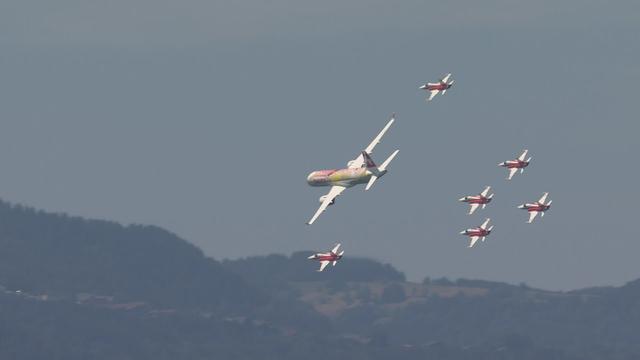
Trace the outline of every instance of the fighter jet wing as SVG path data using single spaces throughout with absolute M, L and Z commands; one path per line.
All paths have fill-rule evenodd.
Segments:
M 482 229 L 486 229 L 489 222 L 490 222 L 490 218 L 487 218 L 484 223 L 480 226 Z
M 545 202 L 548 195 L 548 192 L 545 192 L 542 196 L 538 201 L 538 203 L 543 204 L 545 203 L 543 202 Z
M 480 237 L 478 236 L 472 236 L 470 239 L 469 249 L 470 248 L 474 246 L 474 245 Z
M 473 204 L 470 204 L 470 208 L 469 215 L 473 214 L 475 210 L 479 207 L 479 204 L 475 203 L 471 203 Z
M 367 154 L 371 154 L 376 145 L 379 143 L 386 132 L 388 130 L 395 120 L 395 113 L 392 117 L 382 130 L 364 150 Z M 365 159 L 361 153 L 357 158 L 349 162 L 348 167 L 352 169 L 362 167 L 365 162 Z
M 512 178 L 518 170 L 518 168 L 511 168 L 510 167 L 509 172 L 508 180 L 511 180 Z
M 316 271 L 321 272 L 322 272 L 326 266 L 330 263 L 330 261 L 324 260 L 320 262 L 320 268 Z
M 441 81 L 444 83 L 448 83 L 448 79 L 450 78 L 451 74 L 452 73 L 450 73 L 446 74 L 446 76 L 444 78 L 443 77 Z
M 341 245 L 339 242 L 331 251 L 331 253 L 336 254 L 337 254 L 337 252 L 339 248 Z
M 487 186 L 481 193 L 480 195 L 484 197 L 486 197 L 491 188 L 491 186 Z
M 439 90 L 435 89 L 430 91 L 430 95 L 428 99 L 427 100 L 427 101 L 431 101 L 439 92 Z
M 316 212 L 313 216 L 307 223 L 309 225 L 313 224 L 322 212 L 324 212 L 331 202 L 344 191 L 347 187 L 339 186 L 332 186 L 329 192 L 325 196 L 325 198 Z
M 518 160 L 523 161 L 524 161 L 526 156 L 528 152 L 528 151 L 529 150 L 525 149 L 522 154 L 518 157 Z
M 539 211 L 530 211 L 529 213 L 530 217 L 529 218 L 528 223 L 532 223 L 536 216 L 537 216 L 538 212 Z

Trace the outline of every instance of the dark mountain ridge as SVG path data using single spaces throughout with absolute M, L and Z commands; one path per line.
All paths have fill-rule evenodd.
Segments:
M 199 249 L 171 233 L 154 226 L 131 225 L 52 214 L 0 201 L 0 358 L 15 359 L 214 359 L 323 359 L 328 357 L 358 359 L 400 359 L 431 358 L 456 360 L 601 359 L 623 360 L 640 358 L 640 279 L 619 287 L 603 287 L 564 292 L 545 291 L 520 285 L 478 280 L 425 279 L 423 283 L 406 282 L 403 274 L 389 265 L 366 259 L 347 258 L 322 273 L 315 272 L 318 264 L 306 259 L 308 252 L 219 261 L 205 257 Z

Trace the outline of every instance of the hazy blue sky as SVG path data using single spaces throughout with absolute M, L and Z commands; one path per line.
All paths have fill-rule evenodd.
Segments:
M 368 256 L 391 263 L 415 280 L 441 276 L 501 280 L 554 289 L 616 284 L 640 277 L 638 215 L 640 199 L 638 158 L 640 58 L 640 1 L 567 1 L 385 1 L 345 0 L 311 1 L 26 0 L 0 2 L 0 196 L 6 200 L 82 216 L 163 226 L 198 245 L 215 259 L 326 248 L 340 240 L 348 255 Z M 350 190 L 312 226 L 305 225 L 326 190 L 306 186 L 306 174 L 315 169 L 340 167 L 356 156 L 396 111 L 397 121 L 373 155 L 380 162 L 396 147 L 401 150 L 388 174 L 366 194 L 361 186 Z M 547 190 L 555 205 L 542 221 L 526 225 L 526 214 L 514 206 L 537 198 Z M 457 83 L 450 92 L 428 104 L 417 87 L 450 71 Z M 456 201 L 460 196 L 480 192 L 485 185 L 493 185 L 496 195 L 492 206 L 469 217 L 466 206 Z M 534 159 L 525 174 L 508 183 L 498 162 L 515 157 L 526 146 Z M 491 238 L 470 250 L 459 230 L 479 224 L 489 215 L 496 226 Z

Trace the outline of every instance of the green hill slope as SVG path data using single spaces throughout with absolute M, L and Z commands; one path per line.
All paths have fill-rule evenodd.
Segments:
M 254 306 L 265 298 L 260 292 L 246 285 L 241 278 L 222 267 L 217 261 L 205 257 L 199 249 L 171 233 L 156 227 L 135 225 L 125 227 L 113 222 L 90 220 L 58 214 L 52 214 L 0 201 L 0 284 L 10 289 L 20 289 L 28 293 L 70 298 L 80 293 L 113 296 L 123 301 L 142 301 L 165 307 L 194 307 L 211 310 L 226 307 Z
M 569 292 L 553 292 L 494 282 L 473 280 L 409 282 L 394 267 L 371 260 L 346 257 L 339 265 L 317 273 L 317 263 L 307 260 L 307 251 L 287 256 L 273 255 L 221 262 L 205 257 L 199 249 L 167 231 L 151 226 L 122 226 L 116 223 L 52 214 L 0 201 L 0 359 L 212 359 L 351 359 L 530 360 L 539 359 L 572 360 L 628 360 L 640 358 L 640 279 L 621 287 L 602 287 Z

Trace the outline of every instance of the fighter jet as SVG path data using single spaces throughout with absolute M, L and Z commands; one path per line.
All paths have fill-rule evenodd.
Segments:
M 528 166 L 532 158 L 531 156 L 526 160 L 524 160 L 528 152 L 529 151 L 525 149 L 521 155 L 517 159 L 505 161 L 498 164 L 499 166 L 509 168 L 509 175 L 507 179 L 511 180 L 512 178 L 519 169 L 522 174 L 524 169 Z
M 494 195 L 493 193 L 487 197 L 487 195 L 491 188 L 490 186 L 487 186 L 480 194 L 476 195 L 471 195 L 465 196 L 459 199 L 460 202 L 465 202 L 470 204 L 470 208 L 469 215 L 473 214 L 476 209 L 481 205 L 482 205 L 483 210 L 489 202 L 491 202 L 492 198 Z
M 533 203 L 526 203 L 518 206 L 519 209 L 523 209 L 529 211 L 529 218 L 528 223 L 532 223 L 539 212 L 543 218 L 545 213 L 551 207 L 552 200 L 545 204 L 546 199 L 548 195 L 548 192 L 545 192 L 542 196 L 537 202 Z
M 450 87 L 454 84 L 454 80 L 448 81 L 451 76 L 451 73 L 445 75 L 439 82 L 435 83 L 427 83 L 419 88 L 430 92 L 430 94 L 426 101 L 430 101 L 441 91 L 443 96 Z
M 474 228 L 467 229 L 459 233 L 470 237 L 470 241 L 469 248 L 473 247 L 479 238 L 484 241 L 486 237 L 490 234 L 494 226 L 493 225 L 487 228 L 488 223 L 491 221 L 488 217 L 481 226 Z
M 338 250 L 341 245 L 339 242 L 329 253 L 319 253 L 309 256 L 308 259 L 320 261 L 320 268 L 316 271 L 322 272 L 327 265 L 332 262 L 334 267 L 338 261 L 343 257 L 344 250 L 339 253 L 338 254 Z
M 379 166 L 376 165 L 370 156 L 374 148 L 381 140 L 383 136 L 396 119 L 393 115 L 390 120 L 378 135 L 373 140 L 361 153 L 356 159 L 352 160 L 347 163 L 347 168 L 342 169 L 324 170 L 315 171 L 309 174 L 307 178 L 307 183 L 311 186 L 331 186 L 329 192 L 318 199 L 321 204 L 319 208 L 307 224 L 311 225 L 327 207 L 334 204 L 337 197 L 346 189 L 359 184 L 367 184 L 364 190 L 369 190 L 376 180 L 387 173 L 387 167 L 400 150 L 396 150 Z

